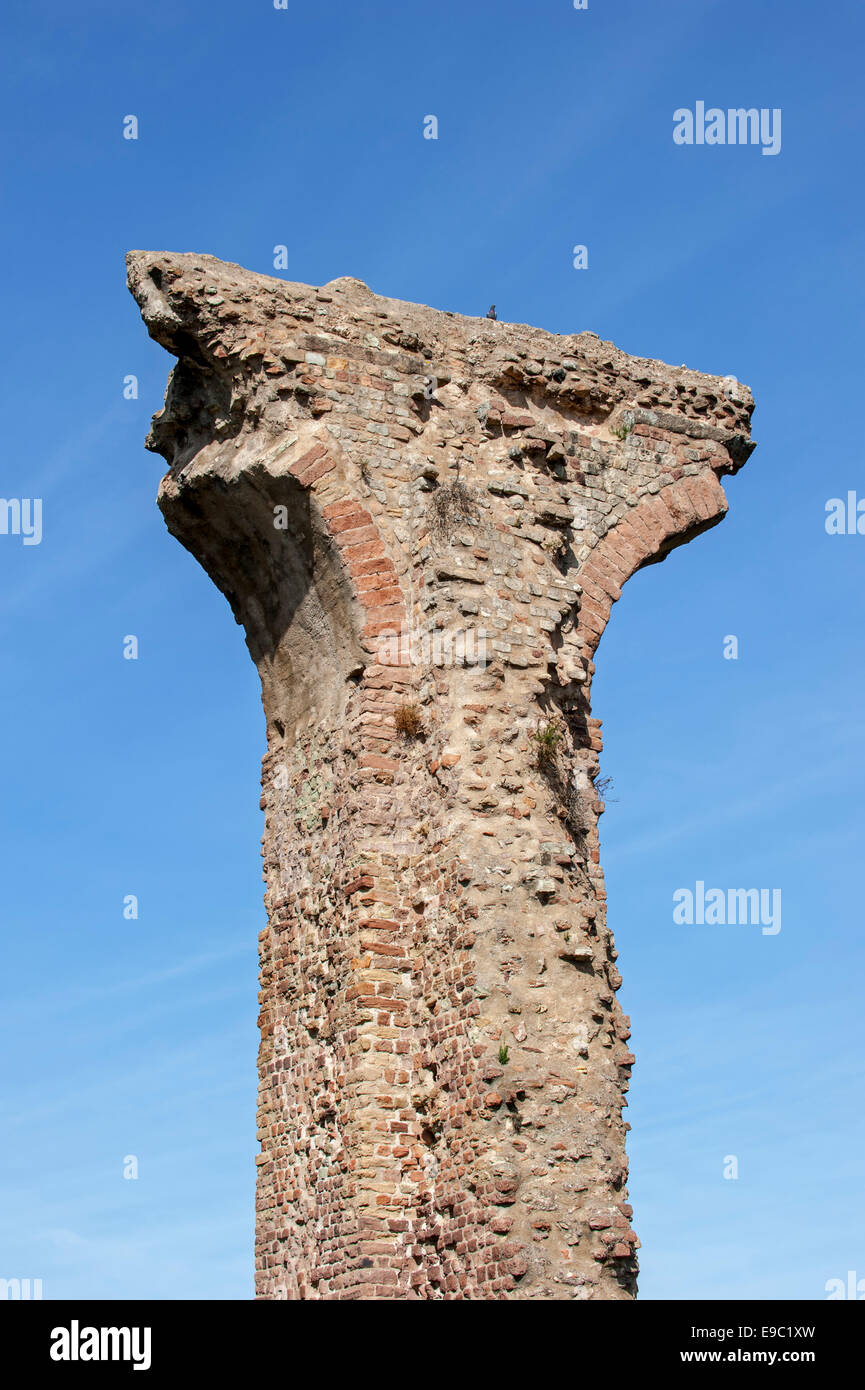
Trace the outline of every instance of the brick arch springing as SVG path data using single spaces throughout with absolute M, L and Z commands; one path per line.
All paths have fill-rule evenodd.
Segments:
M 644 497 L 600 539 L 583 565 L 578 578 L 583 590 L 580 608 L 580 629 L 594 654 L 609 618 L 612 604 L 620 598 L 624 583 L 639 569 L 664 558 L 669 551 L 719 522 L 727 511 L 727 499 L 718 477 L 707 467 L 699 475 L 683 477 Z

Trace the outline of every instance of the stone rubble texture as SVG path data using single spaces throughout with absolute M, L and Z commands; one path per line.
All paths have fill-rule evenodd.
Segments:
M 130 252 L 129 283 L 151 336 L 179 359 L 147 442 L 169 462 L 158 499 L 169 528 L 227 596 L 260 674 L 268 737 L 262 775 L 267 926 L 261 934 L 256 1290 L 265 1299 L 627 1299 L 635 1297 L 638 1243 L 627 1198 L 624 1107 L 634 1058 L 616 993 L 621 981 L 606 916 L 598 837 L 600 724 L 589 708 L 595 649 L 626 578 L 720 521 L 728 506 L 720 481 L 748 459 L 752 394 L 737 382 L 626 355 L 591 332 L 567 336 L 379 297 L 354 278 L 316 288 L 266 277 L 204 255 Z

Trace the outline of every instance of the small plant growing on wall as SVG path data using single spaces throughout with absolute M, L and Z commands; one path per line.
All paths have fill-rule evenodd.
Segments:
M 590 828 L 593 822 L 592 817 L 592 808 L 595 798 L 594 788 L 577 785 L 572 779 L 568 785 L 564 798 L 565 816 L 568 824 L 575 835 L 584 835 Z
M 613 778 L 610 776 L 599 776 L 594 783 L 594 790 L 598 799 L 602 801 L 615 800 L 610 794 L 614 787 Z
M 449 540 L 460 525 L 474 522 L 477 518 L 477 507 L 471 491 L 458 478 L 435 489 L 430 498 L 428 513 L 430 532 L 438 542 L 444 542 Z
M 394 713 L 394 717 L 397 733 L 407 739 L 415 739 L 419 737 L 423 729 L 423 721 L 419 706 L 415 703 L 404 703 L 397 706 Z
M 503 1043 L 498 1050 L 498 1059 L 500 1064 L 504 1066 L 509 1062 L 509 1046 Z
M 562 738 L 563 733 L 560 723 L 557 719 L 551 719 L 534 731 L 531 736 L 534 745 L 536 762 L 539 768 L 549 768 L 555 761 L 558 746 Z

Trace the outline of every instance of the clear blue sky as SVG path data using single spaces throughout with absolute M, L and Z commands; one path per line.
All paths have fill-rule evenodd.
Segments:
M 632 1192 L 645 1298 L 823 1298 L 826 1280 L 865 1270 L 862 1089 L 865 536 L 827 536 L 825 501 L 864 487 L 862 418 L 862 4 L 753 0 L 594 0 L 581 12 L 569 0 L 300 5 L 276 12 L 270 0 L 151 0 L 145 5 L 50 1 L 6 14 L 2 37 L 3 442 L 0 496 L 43 498 L 43 543 L 0 534 L 2 961 L 0 1277 L 43 1278 L 45 1297 L 251 1297 L 257 933 L 262 926 L 257 776 L 264 735 L 256 674 L 224 599 L 165 529 L 154 502 L 162 461 L 142 448 L 172 360 L 148 339 L 124 286 L 123 252 L 132 247 L 206 252 L 270 273 L 274 244 L 288 245 L 290 278 L 317 284 L 352 274 L 386 295 L 528 323 L 562 333 L 591 329 L 628 351 L 740 378 L 754 389 L 756 454 L 727 488 L 732 510 L 722 526 L 631 581 L 602 642 L 593 702 L 606 731 L 602 770 L 616 779 L 602 849 L 637 1062 L 630 1095 Z M 783 930 L 674 925 L 671 895 L 700 879 L 709 886 L 782 888 Z M 782 109 L 782 149 L 673 145 L 673 111 L 696 104 Z M 123 920 L 123 895 L 139 895 L 140 919 Z M 139 661 L 122 660 L 124 635 L 139 636 Z M 722 659 L 725 635 L 739 636 L 739 660 Z M 572 269 L 576 243 L 589 247 L 589 270 Z M 140 378 L 139 400 L 122 399 L 127 373 Z M 126 114 L 140 120 L 137 142 L 121 138 Z M 126 1154 L 139 1158 L 138 1181 L 121 1177 Z M 739 1179 L 723 1180 L 724 1156 L 738 1156 Z M 438 141 L 421 136 L 427 114 L 439 119 Z

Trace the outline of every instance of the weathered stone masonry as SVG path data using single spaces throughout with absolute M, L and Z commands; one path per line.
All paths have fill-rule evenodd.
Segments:
M 179 359 L 147 443 L 170 463 L 158 498 L 169 527 L 227 595 L 260 672 L 268 734 L 262 777 L 267 925 L 261 936 L 256 1288 L 260 1298 L 632 1298 L 639 1242 L 630 1224 L 623 1110 L 632 1062 L 598 853 L 600 723 L 589 714 L 594 651 L 626 578 L 722 519 L 727 506 L 720 480 L 748 458 L 752 395 L 736 382 L 627 356 L 589 332 L 567 337 L 381 298 L 352 278 L 317 289 L 253 274 L 206 256 L 130 253 L 129 281 L 151 335 Z

